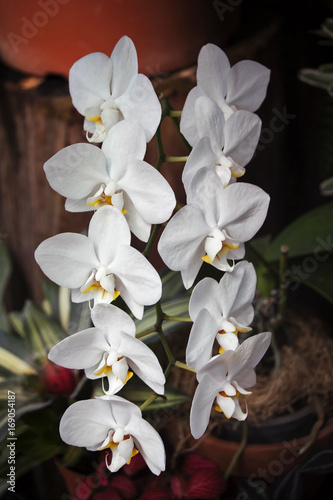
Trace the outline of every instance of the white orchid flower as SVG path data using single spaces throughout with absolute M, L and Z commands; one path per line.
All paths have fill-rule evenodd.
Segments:
M 259 187 L 245 183 L 232 184 L 221 190 L 221 183 L 217 174 L 211 169 L 203 168 L 194 176 L 187 193 L 187 205 L 182 208 L 172 217 L 161 236 L 158 246 L 158 250 L 165 264 L 174 271 L 181 271 L 183 282 L 186 290 L 192 285 L 204 261 L 223 271 L 231 271 L 234 267 L 229 264 L 227 259 L 243 259 L 245 252 L 244 243 L 252 238 L 263 224 L 267 213 L 269 202 L 269 196 Z
M 60 424 L 60 434 L 63 441 L 71 446 L 85 447 L 90 451 L 97 451 L 110 448 L 113 456 L 109 464 L 107 453 L 106 460 L 106 465 L 111 472 L 117 472 L 123 465 L 130 463 L 132 457 L 140 452 L 152 472 L 158 476 L 165 468 L 165 449 L 161 438 L 155 429 L 146 421 L 142 417 L 140 409 L 134 404 L 120 397 L 115 396 L 104 396 L 91 400 L 85 400 L 76 402 L 67 409 L 62 417 Z
M 258 144 L 261 128 L 261 119 L 256 115 L 245 110 L 236 111 L 227 121 L 218 105 L 211 99 L 205 96 L 200 96 L 195 103 L 195 114 L 199 140 L 192 150 L 184 168 L 182 178 L 185 188 L 190 182 L 197 171 L 204 167 L 213 168 L 219 176 L 224 187 L 228 185 L 231 180 L 242 176 L 245 172 L 245 167 L 251 159 Z
M 235 351 L 229 350 L 214 357 L 198 371 L 197 378 L 199 383 L 194 396 L 190 416 L 190 425 L 192 434 L 194 438 L 199 439 L 204 433 L 207 427 L 209 421 L 212 405 L 215 398 L 217 403 L 216 410 L 224 413 L 227 418 L 233 417 L 238 420 L 245 420 L 247 416 L 247 411 L 243 412 L 239 403 L 239 394 L 246 395 L 252 394 L 247 389 L 255 385 L 256 379 L 254 368 L 259 362 L 270 345 L 271 336 L 271 332 L 265 332 L 249 338 L 242 343 Z
M 218 46 L 209 43 L 203 46 L 198 56 L 197 77 L 197 86 L 190 91 L 185 102 L 180 123 L 180 130 L 192 147 L 198 142 L 199 138 L 195 116 L 194 109 L 196 99 L 201 96 L 206 96 L 214 100 L 218 105 L 227 119 L 237 110 L 246 110 L 254 113 L 261 105 L 265 97 L 270 75 L 270 70 L 257 62 L 246 60 L 241 61 L 231 67 L 228 59 L 225 53 Z
M 68 211 L 75 212 L 94 210 L 106 205 L 112 205 L 122 211 L 133 233 L 142 241 L 148 241 L 151 225 L 165 222 L 171 215 L 176 203 L 174 194 L 169 184 L 155 168 L 143 161 L 146 150 L 145 134 L 138 121 L 127 119 L 118 123 L 111 129 L 103 143 L 102 149 L 91 144 L 77 144 L 66 147 L 57 153 L 45 163 L 44 168 L 48 181 L 53 189 L 67 198 L 65 206 Z
M 131 237 L 129 228 L 125 218 L 119 210 L 111 206 L 105 206 L 96 212 L 91 219 L 88 231 L 88 236 L 74 233 L 62 233 L 43 241 L 36 250 L 35 259 L 46 276 L 59 285 L 72 289 L 72 299 L 75 303 L 93 299 L 95 305 L 101 302 L 110 303 L 120 295 L 133 313 L 138 319 L 142 319 L 144 305 L 153 305 L 160 299 L 162 287 L 160 277 L 154 268 L 140 252 L 130 246 Z
M 144 74 L 138 74 L 138 63 L 136 49 L 131 39 L 124 35 L 116 44 L 110 58 L 106 55 L 98 52 L 89 54 L 75 62 L 69 73 L 69 89 L 73 104 L 80 114 L 85 117 L 84 128 L 87 132 L 87 139 L 91 142 L 102 142 L 105 138 L 108 131 L 118 122 L 126 118 L 133 118 L 139 121 L 144 129 L 147 143 L 151 140 L 157 130 L 161 117 L 161 106 L 150 80 Z
M 107 377 L 109 386 L 105 393 L 111 395 L 117 393 L 135 373 L 150 387 L 158 394 L 164 394 L 165 378 L 162 369 L 156 356 L 148 346 L 135 337 L 135 324 L 128 314 L 117 307 L 107 304 L 98 304 L 92 309 L 91 316 L 92 321 L 95 326 L 67 337 L 52 348 L 49 354 L 49 359 L 60 366 L 75 369 L 84 369 L 86 376 L 90 379 L 96 379 Z
M 248 325 L 252 322 L 254 314 L 252 303 L 256 289 L 256 275 L 253 265 L 245 260 L 235 265 L 232 273 L 225 273 L 219 283 L 212 278 L 206 277 L 197 284 L 192 292 L 189 304 L 189 313 L 193 322 L 186 350 L 186 361 L 188 365 L 196 370 L 208 362 L 212 355 L 215 338 L 220 346 L 220 353 L 227 350 L 236 350 L 239 344 L 238 332 L 248 332 L 252 330 Z

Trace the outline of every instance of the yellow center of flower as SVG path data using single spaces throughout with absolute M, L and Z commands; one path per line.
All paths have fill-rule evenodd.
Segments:
M 111 439 L 107 445 L 102 448 L 100 448 L 100 451 L 104 450 L 108 448 L 113 452 L 116 451 L 120 443 L 119 442 L 115 442 Z M 133 449 L 130 457 L 128 461 L 127 462 L 128 466 L 130 463 L 132 458 L 140 452 L 135 448 L 133 446 Z M 124 441 L 130 438 L 130 434 L 129 436 L 128 434 L 123 437 L 123 441 Z

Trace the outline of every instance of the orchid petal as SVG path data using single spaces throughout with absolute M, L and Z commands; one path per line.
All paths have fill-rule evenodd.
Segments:
M 76 144 L 67 147 L 61 150 L 52 157 L 44 164 L 44 168 L 47 179 L 52 188 L 63 196 L 75 199 L 80 199 L 88 195 L 97 186 L 108 180 L 105 157 L 98 147 L 88 144 Z
M 59 365 L 71 369 L 83 369 L 87 367 L 92 366 L 99 362 L 101 357 L 101 352 L 110 348 L 101 331 L 100 331 L 95 328 L 90 328 L 74 334 L 64 339 L 53 347 L 50 351 L 48 356 L 50 360 Z
M 138 418 L 133 416 L 130 422 L 126 427 L 126 431 L 133 436 L 136 447 L 139 451 L 150 469 L 154 474 L 159 475 L 161 471 L 165 471 L 165 459 L 166 461 L 165 451 L 162 439 L 155 429 L 147 422 L 143 418 Z
M 216 155 L 220 154 L 224 145 L 223 137 L 225 125 L 225 119 L 221 110 L 215 101 L 205 96 L 200 96 L 195 103 L 195 114 L 198 132 L 200 138 L 208 136 L 210 140 L 212 149 Z
M 84 235 L 73 233 L 63 233 L 44 240 L 38 247 L 35 252 L 35 258 L 37 262 L 46 276 L 57 284 L 69 288 L 77 288 L 83 285 L 90 275 L 92 268 L 98 267 L 99 263 L 94 250 L 93 243 Z
M 123 334 L 120 340 L 120 344 L 118 348 L 119 352 L 126 356 L 130 368 L 150 387 L 158 394 L 163 394 L 164 392 L 165 377 L 156 355 L 152 352 L 150 348 L 139 340 L 131 337 L 125 334 Z
M 125 118 L 133 118 L 140 122 L 145 132 L 146 142 L 150 141 L 154 135 L 160 122 L 161 116 L 161 106 L 151 82 L 144 74 L 137 74 L 131 81 L 126 91 L 116 99 L 116 103 Z
M 218 284 L 218 295 L 222 306 L 223 316 L 226 318 L 235 317 L 237 321 L 243 322 L 247 325 L 253 320 L 253 310 L 252 305 L 249 309 L 247 306 L 253 302 L 256 290 L 256 285 L 257 281 L 255 269 L 251 263 L 244 261 L 238 263 L 231 274 L 225 274 Z
M 269 347 L 271 339 L 271 332 L 265 332 L 253 336 L 245 340 L 234 353 L 233 357 L 230 361 L 228 368 L 228 376 L 229 380 L 233 379 L 238 380 L 238 375 L 241 375 L 243 370 L 253 368 L 257 365 Z
M 96 211 L 91 220 L 89 226 L 88 235 L 89 239 L 93 242 L 97 257 L 102 264 L 105 265 L 109 264 L 115 257 L 121 245 L 130 245 L 130 241 L 131 237 L 127 222 L 122 213 L 114 207 L 110 206 L 105 206 Z
M 213 278 L 207 277 L 199 282 L 194 288 L 190 298 L 189 305 L 189 315 L 194 322 L 202 309 L 206 309 L 210 312 L 211 316 L 216 317 L 221 313 L 221 309 L 218 305 L 217 298 L 218 287 L 218 283 Z
M 110 175 L 114 181 L 118 181 L 126 172 L 129 163 L 133 162 L 138 159 L 142 160 L 146 152 L 146 143 L 144 131 L 139 123 L 132 119 L 127 119 L 121 121 L 112 127 L 104 141 L 102 147 L 102 151 L 106 157 Z
M 110 84 L 112 72 L 112 65 L 108 56 L 98 52 L 89 54 L 74 63 L 69 72 L 69 89 L 73 104 L 80 114 L 85 115 L 86 109 L 96 106 L 100 106 L 110 95 Z
M 184 183 L 186 192 L 188 191 L 188 187 L 194 176 L 201 168 L 205 167 L 209 167 L 213 168 L 217 159 L 216 155 L 213 151 L 211 145 L 209 137 L 202 137 L 192 150 L 186 162 L 182 175 L 182 182 Z M 229 172 L 230 177 L 230 171 L 228 168 Z
M 124 193 L 124 204 L 126 207 L 127 213 L 126 211 L 125 217 L 130 229 L 135 236 L 142 241 L 147 242 L 151 231 L 151 224 L 146 221 L 141 217 L 136 208 L 127 194 L 128 193 Z
M 239 109 L 243 109 L 254 112 L 259 108 L 265 97 L 270 76 L 270 70 L 264 66 L 256 62 L 247 60 L 243 60 L 235 64 L 230 70 L 227 77 L 227 102 L 234 105 Z
M 196 205 L 192 204 L 185 206 L 176 213 L 169 222 L 162 234 L 158 244 L 158 250 L 163 260 L 168 267 L 174 271 L 187 269 L 198 249 L 209 232 L 209 227 L 205 221 L 203 215 L 201 208 Z
M 130 82 L 138 73 L 138 62 L 136 49 L 132 40 L 128 36 L 123 36 L 116 44 L 111 55 L 112 70 L 111 91 L 114 98 L 118 97 L 125 92 Z
M 98 449 L 104 441 L 107 436 L 110 429 L 116 425 L 110 405 L 105 403 L 102 399 L 94 399 L 92 400 L 85 400 L 76 402 L 69 407 L 65 412 L 60 423 L 60 434 L 63 441 L 70 445 Z
M 261 130 L 261 119 L 256 115 L 247 111 L 236 111 L 236 112 L 228 118 L 224 130 L 225 144 L 224 151 L 224 155 L 231 158 L 240 167 L 244 167 L 251 159 L 257 147 Z
M 180 122 L 180 131 L 187 141 L 193 147 L 199 142 L 200 138 L 198 133 L 197 126 L 195 118 L 195 103 L 198 97 L 204 95 L 204 92 L 197 86 L 189 91 L 185 101 Z
M 221 396 L 219 393 L 217 396 L 217 403 L 221 410 L 225 415 L 228 419 L 232 417 L 235 410 L 235 406 L 236 406 L 234 399 L 231 397 Z
M 106 332 L 110 341 L 112 340 L 113 333 L 122 331 L 131 336 L 135 338 L 136 329 L 135 324 L 131 317 L 126 313 L 119 308 L 111 304 L 99 304 L 94 307 L 91 311 L 91 317 L 92 321 L 96 328 Z
M 218 222 L 219 227 L 223 227 L 227 228 L 229 237 L 238 241 L 245 242 L 251 239 L 256 233 L 262 225 L 265 219 L 267 213 L 269 202 L 269 196 L 260 188 L 250 184 L 238 182 L 229 186 L 223 190 L 220 200 L 219 208 L 220 218 Z
M 211 378 L 209 374 L 205 374 L 196 389 L 193 399 L 190 415 L 190 426 L 192 435 L 195 439 L 199 439 L 204 433 L 208 425 L 213 402 L 219 390 L 219 386 Z
M 176 200 L 173 192 L 169 184 L 157 170 L 146 162 L 139 160 L 128 166 L 126 173 L 123 178 L 119 181 L 119 188 L 123 187 L 141 217 L 146 221 L 152 224 L 162 223 L 169 219 L 176 204 Z
M 117 254 L 112 264 L 109 268 L 110 272 L 114 271 L 118 278 L 129 293 L 137 302 L 146 305 L 154 304 L 160 299 L 162 286 L 160 276 L 154 268 L 144 256 L 137 250 L 129 246 L 124 245 Z
M 218 324 L 216 320 L 207 309 L 204 309 L 199 312 L 191 329 L 186 350 L 186 363 L 197 371 L 211 358 L 214 341 L 218 330 Z
M 219 106 L 224 102 L 225 95 L 227 94 L 227 89 L 226 78 L 230 70 L 230 63 L 225 53 L 220 48 L 213 44 L 210 43 L 203 46 L 199 54 L 198 59 L 197 78 L 198 84 L 207 96 L 216 101 Z

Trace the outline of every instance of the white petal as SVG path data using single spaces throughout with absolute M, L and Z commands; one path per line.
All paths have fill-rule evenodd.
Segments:
M 186 350 L 186 363 L 197 371 L 205 364 L 208 362 L 212 355 L 213 344 L 218 330 L 218 324 L 215 318 L 213 318 L 207 309 L 203 309 L 198 314 L 191 329 Z
M 225 123 L 225 119 L 221 110 L 215 101 L 206 96 L 202 96 L 197 99 L 195 103 L 195 114 L 198 132 L 200 138 L 208 136 L 210 140 L 213 152 L 216 154 L 220 153 L 224 145 L 224 138 L 223 138 Z
M 112 127 L 104 141 L 102 146 L 102 150 L 107 159 L 110 177 L 115 181 L 117 181 L 124 176 L 128 168 L 128 164 L 137 160 L 142 160 L 146 152 L 146 143 L 144 131 L 139 123 L 132 119 L 127 119 L 121 121 Z
M 93 268 L 98 266 L 98 260 L 96 256 L 92 242 L 84 235 L 73 233 L 62 233 L 43 241 L 38 247 L 35 252 L 35 258 L 45 275 L 50 279 L 59 285 L 69 288 L 77 288 L 83 285 L 88 278 Z
M 211 316 L 215 317 L 215 318 L 219 317 L 221 313 L 221 309 L 218 305 L 217 299 L 218 283 L 213 278 L 207 277 L 199 282 L 194 288 L 190 298 L 189 305 L 189 313 L 192 321 L 196 321 L 195 320 L 201 310 L 205 308 L 210 312 Z
M 191 146 L 193 147 L 199 142 L 199 138 L 195 116 L 195 103 L 198 97 L 204 95 L 204 92 L 197 86 L 191 90 L 187 96 L 182 112 L 180 123 L 180 130 L 183 135 Z
M 98 449 L 106 438 L 109 430 L 114 427 L 116 423 L 113 417 L 110 405 L 101 399 L 94 399 L 92 400 L 85 400 L 76 402 L 69 407 L 65 412 L 60 423 L 60 433 L 62 440 L 66 443 L 74 446 L 94 448 Z
M 247 111 L 236 111 L 236 112 L 228 118 L 224 130 L 225 143 L 224 152 L 225 156 L 230 157 L 238 166 L 243 167 L 250 161 L 258 144 L 261 130 L 261 119 L 256 115 Z
M 190 415 L 190 421 L 191 433 L 195 439 L 199 439 L 204 433 L 208 425 L 213 402 L 219 390 L 218 386 L 211 378 L 209 374 L 205 374 L 198 386 L 194 395 Z
M 227 102 L 234 105 L 239 109 L 243 109 L 254 112 L 259 108 L 265 97 L 270 76 L 270 70 L 262 65 L 253 61 L 245 60 L 237 63 L 232 67 L 228 74 L 227 83 Z
M 202 257 L 205 253 L 204 248 L 204 241 L 199 246 L 194 254 L 191 259 L 186 269 L 181 270 L 181 275 L 185 289 L 188 290 L 192 286 L 203 263 Z
M 95 328 L 90 328 L 74 334 L 64 339 L 53 347 L 50 351 L 48 356 L 51 361 L 61 366 L 72 369 L 84 369 L 93 366 L 100 361 L 104 351 L 108 349 L 109 345 L 106 341 L 101 331 L 100 331 Z
M 154 304 L 160 299 L 162 286 L 160 276 L 146 258 L 137 250 L 129 246 L 123 246 L 121 247 L 114 260 L 109 268 L 110 272 L 114 273 L 132 297 L 139 303 L 145 305 L 150 305 Z
M 222 309 L 224 318 L 234 317 L 238 322 L 245 323 L 246 327 L 253 319 L 253 311 L 251 307 L 250 308 L 246 307 L 253 302 L 256 289 L 257 278 L 255 270 L 252 264 L 246 261 L 237 263 L 232 273 L 224 275 L 220 281 L 218 287 L 218 294 Z
M 87 205 L 87 197 L 84 198 L 79 200 L 75 200 L 68 198 L 66 200 L 65 205 L 65 209 L 70 212 L 81 212 L 92 211 L 95 209 L 94 208 Z
M 104 156 L 98 147 L 88 144 L 76 144 L 67 147 L 61 150 L 52 157 L 44 164 L 44 168 L 47 179 L 53 189 L 63 196 L 75 199 L 80 199 L 90 194 L 93 189 L 97 186 L 108 180 L 108 175 L 106 169 L 106 161 Z
M 151 82 L 144 74 L 137 74 L 131 81 L 125 93 L 115 100 L 125 119 L 132 118 L 140 122 L 145 132 L 146 142 L 149 142 L 155 134 L 161 118 L 161 106 Z
M 140 216 L 147 222 L 151 224 L 156 224 L 165 222 L 171 215 L 176 204 L 176 200 L 173 192 L 169 184 L 157 170 L 146 162 L 138 160 L 128 165 L 127 171 L 123 178 L 119 181 L 119 185 L 128 195 Z
M 128 366 L 126 358 L 123 357 L 123 358 L 119 360 L 115 363 L 113 364 L 112 369 L 115 376 L 119 378 L 122 382 L 124 385 L 127 376 L 128 370 Z
M 203 46 L 199 54 L 198 61 L 197 78 L 198 84 L 204 91 L 207 96 L 214 100 L 220 105 L 224 100 L 227 90 L 227 78 L 230 68 L 230 63 L 225 53 L 217 46 L 210 43 L 204 46 Z
M 193 257 L 205 238 L 209 231 L 209 228 L 205 222 L 201 208 L 195 204 L 187 205 L 178 211 L 169 222 L 162 234 L 158 244 L 158 250 L 163 260 L 168 267 L 174 271 L 187 269 Z
M 106 265 L 110 263 L 115 257 L 121 245 L 129 245 L 131 237 L 129 229 L 126 220 L 121 212 L 113 206 L 105 206 L 96 211 L 91 220 L 89 226 L 88 235 L 89 239 L 93 242 L 96 254 L 101 264 Z
M 123 334 L 120 340 L 119 352 L 125 354 L 130 367 L 146 384 L 159 394 L 163 394 L 164 390 L 165 378 L 159 362 L 156 356 L 149 347 L 139 340 Z
M 229 360 L 228 371 L 228 379 L 231 380 L 233 379 L 238 380 L 238 375 L 242 375 L 243 370 L 248 370 L 256 366 L 264 355 L 270 345 L 271 337 L 271 332 L 265 332 L 253 336 L 245 340 L 234 353 L 234 356 Z
M 119 308 L 111 304 L 101 304 L 94 306 L 91 312 L 91 318 L 95 326 L 100 330 L 107 333 L 107 338 L 111 341 L 115 332 L 124 332 L 130 336 L 135 337 L 136 329 L 134 321 L 132 320 L 130 316 Z
M 121 112 L 117 109 L 111 108 L 107 108 L 107 107 L 102 111 L 101 115 L 101 119 L 104 127 L 106 131 L 108 131 L 112 128 L 119 122 L 123 119 Z M 103 141 L 90 140 L 90 142 L 101 142 Z
M 151 224 L 147 222 L 141 217 L 128 195 L 124 191 L 124 205 L 127 211 L 125 215 L 128 225 L 133 234 L 141 241 L 147 242 L 149 238 L 151 230 Z
M 135 447 L 139 450 L 142 456 L 150 469 L 154 474 L 159 475 L 161 471 L 165 471 L 165 465 L 166 457 L 163 442 L 160 436 L 152 426 L 142 418 L 133 417 L 130 422 L 126 427 L 126 431 L 134 438 Z
M 114 98 L 118 97 L 125 92 L 130 82 L 138 74 L 138 62 L 136 49 L 132 40 L 128 36 L 123 36 L 116 44 L 111 55 L 112 71 L 111 91 Z
M 232 417 L 235 410 L 235 402 L 233 398 L 231 397 L 222 396 L 218 393 L 217 399 L 217 403 L 220 408 L 227 418 L 228 418 Z
M 237 398 L 235 398 L 235 407 L 232 417 L 240 421 L 244 421 L 247 417 L 248 413 L 246 407 L 246 412 L 243 412 L 240 406 L 239 399 Z
M 184 169 L 182 175 L 182 180 L 185 186 L 185 191 L 188 192 L 188 187 L 194 176 L 201 168 L 206 167 L 214 168 L 214 166 L 217 160 L 217 156 L 213 151 L 211 146 L 209 137 L 202 137 L 192 150 L 185 164 Z
M 101 105 L 110 95 L 110 88 L 112 69 L 111 61 L 107 55 L 96 52 L 88 55 L 76 61 L 69 71 L 69 89 L 74 107 L 83 115 L 85 115 L 85 109 Z
M 219 209 L 220 217 L 218 223 L 219 226 L 227 230 L 229 237 L 237 241 L 246 242 L 254 236 L 265 220 L 269 203 L 269 196 L 260 188 L 250 184 L 237 182 L 224 189 L 219 200 Z
M 232 333 L 226 333 L 220 334 L 220 332 L 217 336 L 217 340 L 222 349 L 226 351 L 229 350 L 236 350 L 239 344 L 239 342 L 236 334 Z

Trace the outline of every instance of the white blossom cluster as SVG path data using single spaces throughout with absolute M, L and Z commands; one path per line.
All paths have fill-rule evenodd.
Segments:
M 92 327 L 69 336 L 51 349 L 49 359 L 65 368 L 84 369 L 88 379 L 101 379 L 104 396 L 74 403 L 65 411 L 60 424 L 60 434 L 65 443 L 93 450 L 111 449 L 112 457 L 107 466 L 114 473 L 140 451 L 152 473 L 158 474 L 165 469 L 165 452 L 163 442 L 154 428 L 142 418 L 140 409 L 134 404 L 116 395 L 135 372 L 157 395 L 164 395 L 165 377 L 157 357 L 146 344 L 137 338 L 135 325 L 130 315 L 111 303 L 120 295 L 134 316 L 141 320 L 145 306 L 156 304 L 161 299 L 162 287 L 160 276 L 146 258 L 131 245 L 131 233 L 144 242 L 149 240 L 152 225 L 168 222 L 158 244 L 158 250 L 164 262 L 171 270 L 180 271 L 186 290 L 192 286 L 204 261 L 225 273 L 219 283 L 206 277 L 195 286 L 189 304 L 189 313 L 193 323 L 186 351 L 186 363 L 197 372 L 198 386 L 193 400 L 190 421 L 193 436 L 198 439 L 206 431 L 213 402 L 216 397 L 217 409 L 227 416 L 242 420 L 247 416 L 238 402 L 239 394 L 249 394 L 248 388 L 255 384 L 255 367 L 269 346 L 270 332 L 254 335 L 240 344 L 237 332 L 248 332 L 253 318 L 253 301 L 256 285 L 256 275 L 252 265 L 244 260 L 244 244 L 254 236 L 265 220 L 269 202 L 269 196 L 259 187 L 237 181 L 244 173 L 258 143 L 261 125 L 259 117 L 254 113 L 264 99 L 270 72 L 258 63 L 243 60 L 231 68 L 225 53 L 213 44 L 204 45 L 199 55 L 196 86 L 189 94 L 185 103 L 180 124 L 181 131 L 192 147 L 182 175 L 187 198 L 187 204 L 172 216 L 176 205 L 174 193 L 162 175 L 144 160 L 147 144 L 155 134 L 161 119 L 161 106 L 149 79 L 138 72 L 137 54 L 133 42 L 125 35 L 117 44 L 110 57 L 100 53 L 91 54 L 77 61 L 70 70 L 69 85 L 73 105 L 84 117 L 84 127 L 89 143 L 71 145 L 56 153 L 44 166 L 46 176 L 52 188 L 66 198 L 65 208 L 70 212 L 93 211 L 87 235 L 72 233 L 59 234 L 41 242 L 35 253 L 36 261 L 48 278 L 59 285 L 72 289 L 72 302 L 90 301 Z M 215 339 L 220 347 L 220 353 L 212 357 Z

